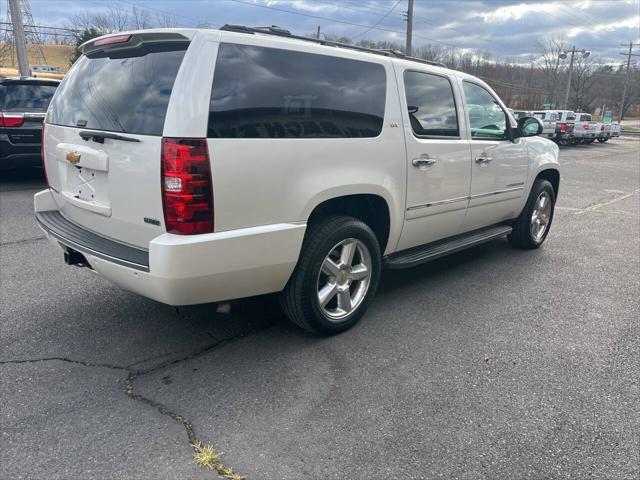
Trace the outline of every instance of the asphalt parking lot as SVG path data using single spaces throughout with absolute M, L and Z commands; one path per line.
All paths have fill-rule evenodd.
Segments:
M 535 251 L 516 251 L 503 239 L 409 271 L 385 271 L 380 291 L 365 319 L 352 330 L 332 338 L 315 338 L 285 322 L 272 295 L 234 303 L 230 314 L 217 313 L 212 305 L 175 309 L 131 294 L 93 275 L 89 270 L 64 266 L 61 252 L 45 240 L 32 215 L 32 195 L 42 187 L 41 173 L 37 170 L 0 175 L 0 404 L 1 418 L 0 479 L 215 479 L 216 473 L 193 464 L 189 435 L 223 453 L 222 462 L 250 479 L 561 478 L 637 479 L 640 475 L 640 411 L 639 406 L 640 328 L 640 139 L 622 138 L 611 142 L 561 149 L 563 175 L 554 223 L 544 247 Z

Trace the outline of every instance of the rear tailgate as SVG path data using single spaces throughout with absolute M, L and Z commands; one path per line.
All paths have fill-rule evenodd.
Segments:
M 161 187 L 161 147 L 164 122 L 174 82 L 190 41 L 180 34 L 125 34 L 125 41 L 99 48 L 90 45 L 65 78 L 53 99 L 45 123 L 44 154 L 48 180 L 59 208 L 67 219 L 84 228 L 122 243 L 148 249 L 149 240 L 164 232 Z

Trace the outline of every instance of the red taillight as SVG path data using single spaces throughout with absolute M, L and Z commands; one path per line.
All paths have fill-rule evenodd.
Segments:
M 45 134 L 45 125 L 44 122 L 42 128 L 41 149 L 41 154 L 42 166 L 44 171 L 46 186 L 49 187 L 50 185 L 48 181 L 48 177 L 46 167 L 44 148 Z
M 605 126 L 603 125 L 602 125 L 600 130 L 603 131 L 605 130 Z
M 24 123 L 24 113 L 0 113 L 0 127 L 21 127 Z
M 211 172 L 206 139 L 190 139 L 162 138 L 162 178 L 163 204 L 166 230 L 170 233 L 183 234 L 187 235 L 213 232 L 213 201 Z
M 587 130 L 589 129 L 589 123 L 584 123 L 583 126 L 584 129 Z
M 567 125 L 568 124 L 565 123 L 561 124 L 560 132 L 561 131 L 563 133 L 567 131 Z
M 124 35 L 119 35 L 108 37 L 103 39 L 97 40 L 94 43 L 95 46 L 109 45 L 110 44 L 125 43 L 132 37 L 129 33 Z

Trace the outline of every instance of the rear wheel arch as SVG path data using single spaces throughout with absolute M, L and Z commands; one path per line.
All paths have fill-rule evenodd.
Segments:
M 337 215 L 349 216 L 360 220 L 366 224 L 372 229 L 376 236 L 380 245 L 381 252 L 384 252 L 388 244 L 391 226 L 391 212 L 388 202 L 382 196 L 374 194 L 369 194 L 359 193 L 334 197 L 323 201 L 314 207 L 308 216 L 307 225 L 309 227 L 330 216 Z M 311 230 L 307 227 L 307 231 Z

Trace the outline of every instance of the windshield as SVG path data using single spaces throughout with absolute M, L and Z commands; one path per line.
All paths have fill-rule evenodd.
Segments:
M 53 99 L 47 122 L 59 125 L 131 133 L 154 135 L 162 135 L 165 117 L 174 82 L 187 47 L 182 43 L 180 46 L 169 45 L 163 50 L 150 52 L 145 55 L 121 58 L 91 58 L 84 56 L 78 60 L 62 83 Z

